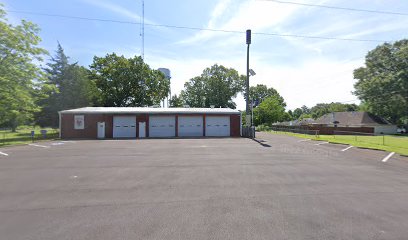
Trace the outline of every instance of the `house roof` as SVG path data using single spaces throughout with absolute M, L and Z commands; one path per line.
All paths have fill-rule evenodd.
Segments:
M 80 108 L 60 111 L 59 113 L 64 114 L 147 114 L 145 113 L 154 114 L 214 114 L 241 114 L 238 110 L 227 108 L 165 108 L 143 107 L 83 107 L 85 108 Z
M 330 113 L 326 114 L 315 121 L 314 120 L 314 124 L 334 124 L 334 122 L 338 122 L 336 124 L 340 125 L 355 126 L 370 126 L 379 125 L 390 124 L 389 122 L 380 117 L 374 115 L 367 112 L 332 112 L 334 113 Z

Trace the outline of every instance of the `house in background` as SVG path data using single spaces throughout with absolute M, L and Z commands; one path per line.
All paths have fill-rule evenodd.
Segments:
M 367 112 L 334 112 L 330 113 L 324 115 L 313 122 L 312 125 L 318 126 L 333 127 L 369 127 L 374 128 L 374 134 L 397 134 L 397 125 L 392 124 L 384 119 L 380 117 L 374 115 Z

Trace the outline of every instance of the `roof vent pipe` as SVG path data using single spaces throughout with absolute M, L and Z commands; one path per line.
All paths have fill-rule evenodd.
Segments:
M 215 105 L 210 105 L 211 109 L 214 109 Z

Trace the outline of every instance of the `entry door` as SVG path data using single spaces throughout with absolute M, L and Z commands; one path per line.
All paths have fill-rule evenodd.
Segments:
M 105 122 L 98 122 L 97 125 L 97 138 L 102 139 L 106 138 L 105 137 Z
M 205 133 L 206 131 L 206 136 L 230 136 L 230 116 L 206 116 L 206 128 Z
M 139 138 L 145 138 L 146 136 L 146 122 L 139 122 Z
M 179 116 L 178 119 L 178 136 L 182 137 L 195 136 L 203 136 L 203 116 Z
M 175 116 L 149 116 L 149 137 L 175 137 Z
M 136 117 L 134 116 L 114 116 L 113 119 L 113 137 L 116 138 L 135 138 L 136 136 Z

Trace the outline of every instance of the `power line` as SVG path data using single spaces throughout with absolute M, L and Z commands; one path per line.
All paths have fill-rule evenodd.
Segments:
M 13 10 L 8 10 L 8 12 L 18 13 L 32 15 L 51 17 L 63 18 L 80 20 L 89 21 L 95 21 L 115 23 L 124 24 L 132 24 L 141 25 L 141 22 L 137 22 L 121 20 L 109 19 L 95 18 L 75 16 L 68 15 L 52 14 L 36 12 L 25 11 Z M 338 37 L 314 36 L 310 35 L 288 34 L 275 33 L 259 32 L 254 32 L 251 34 L 269 36 L 288 37 L 301 38 L 312 39 L 335 40 L 344 41 L 367 42 L 378 42 L 376 43 L 390 42 L 389 40 L 369 39 L 342 38 Z M 195 27 L 161 24 L 156 24 L 146 23 L 143 25 L 154 27 L 159 27 L 179 29 L 202 31 L 220 32 L 227 33 L 235 33 L 244 34 L 245 31 L 232 30 L 220 29 L 207 28 Z
M 313 4 L 305 3 L 294 2 L 277 0 L 257 0 L 260 1 L 266 1 L 279 3 L 284 4 L 300 5 L 303 6 L 316 7 L 323 8 L 341 10 L 350 11 L 361 12 L 374 13 L 378 14 L 397 15 L 404 16 L 408 16 L 408 13 L 397 12 L 385 11 L 377 10 L 361 9 L 346 7 L 342 7 L 326 5 Z

